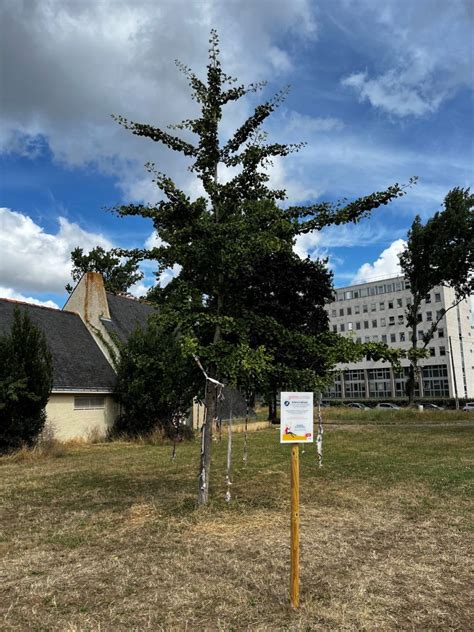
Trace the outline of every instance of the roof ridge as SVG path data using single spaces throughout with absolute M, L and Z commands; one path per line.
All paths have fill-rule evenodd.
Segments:
M 56 312 L 67 313 L 73 313 L 71 312 L 65 312 L 60 308 L 55 308 L 43 305 L 40 305 L 26 301 L 23 301 L 4 297 L 0 297 L 0 301 L 18 304 L 36 308 L 48 310 Z
M 122 294 L 116 294 L 112 292 L 108 291 L 106 291 L 106 295 L 113 296 L 119 298 L 124 299 L 138 303 L 143 304 L 150 305 L 154 307 L 156 305 L 155 304 L 151 302 L 138 297 L 130 296 Z

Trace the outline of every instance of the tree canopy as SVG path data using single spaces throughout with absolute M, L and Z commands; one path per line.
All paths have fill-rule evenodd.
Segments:
M 26 311 L 22 312 L 16 307 L 10 333 L 0 337 L 0 452 L 15 449 L 24 444 L 32 445 L 44 427 L 46 418 L 45 409 L 52 387 L 52 359 L 44 335 L 31 321 Z
M 424 225 L 417 214 L 408 234 L 407 246 L 400 256 L 400 265 L 406 279 L 410 284 L 413 300 L 406 313 L 406 322 L 411 331 L 410 370 L 407 385 L 407 394 L 411 404 L 414 400 L 414 393 L 418 376 L 418 360 L 426 355 L 426 349 L 433 337 L 444 314 L 474 292 L 474 197 L 469 188 L 464 189 L 457 187 L 448 192 L 444 201 L 444 210 L 436 212 Z M 441 312 L 424 333 L 420 345 L 418 339 L 419 320 L 418 316 L 422 302 L 434 287 L 443 286 L 452 288 L 455 298 L 453 303 L 446 309 Z
M 79 247 L 75 248 L 71 253 L 71 260 L 73 265 L 71 274 L 74 282 L 78 282 L 84 273 L 89 272 L 98 272 L 103 276 L 105 289 L 113 294 L 124 293 L 135 283 L 143 278 L 143 274 L 139 269 L 139 262 L 133 257 L 124 262 L 116 255 L 114 251 L 106 251 L 102 246 L 97 246 L 88 253 L 84 254 L 83 249 Z M 70 294 L 74 288 L 68 283 L 65 288 Z

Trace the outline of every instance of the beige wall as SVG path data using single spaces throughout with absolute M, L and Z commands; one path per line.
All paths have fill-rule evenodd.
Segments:
M 119 406 L 111 395 L 104 395 L 105 403 L 105 407 L 101 409 L 74 410 L 74 394 L 52 393 L 46 407 L 47 419 L 47 424 L 52 427 L 55 436 L 58 440 L 63 441 L 75 438 L 82 438 L 87 439 L 89 434 L 97 432 L 104 435 L 113 422 L 119 412 Z

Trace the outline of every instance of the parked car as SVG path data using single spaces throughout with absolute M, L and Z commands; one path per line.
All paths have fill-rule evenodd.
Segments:
M 424 409 L 429 410 L 441 411 L 445 408 L 432 403 L 427 403 L 425 404 L 424 405 Z
M 464 405 L 462 409 L 463 411 L 474 412 L 474 402 L 468 402 Z
M 384 403 L 378 403 L 376 406 L 376 408 L 392 409 L 396 409 L 399 410 L 400 408 L 401 407 L 393 403 L 386 402 Z
M 357 402 L 350 402 L 346 404 L 346 407 L 354 408 L 364 410 L 368 410 L 369 408 L 369 407 L 361 403 Z

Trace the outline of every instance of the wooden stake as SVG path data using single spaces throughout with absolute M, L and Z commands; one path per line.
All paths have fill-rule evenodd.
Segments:
M 291 606 L 295 609 L 299 607 L 299 444 L 292 445 L 291 452 L 291 541 L 290 545 L 291 555 L 291 575 L 290 588 Z

